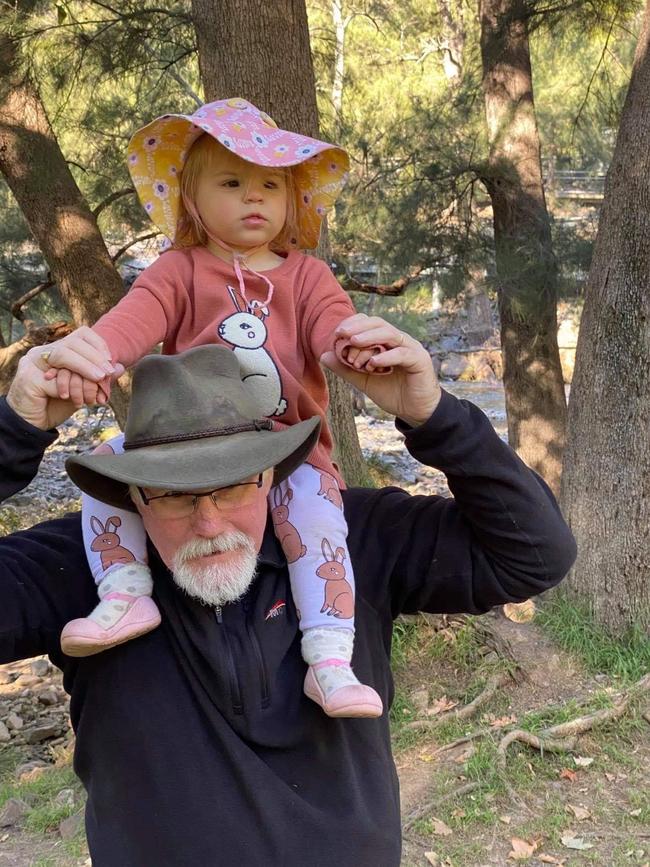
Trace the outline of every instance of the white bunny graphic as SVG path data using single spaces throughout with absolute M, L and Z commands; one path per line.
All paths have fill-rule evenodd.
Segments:
M 264 308 L 252 304 L 244 311 L 233 288 L 228 286 L 229 293 L 237 312 L 225 318 L 218 327 L 218 334 L 225 341 L 233 346 L 233 350 L 242 370 L 242 378 L 262 408 L 264 416 L 281 416 L 286 412 L 287 402 L 282 396 L 282 383 L 278 369 L 270 354 L 264 347 L 267 337 L 267 329 L 264 323 L 267 314 Z

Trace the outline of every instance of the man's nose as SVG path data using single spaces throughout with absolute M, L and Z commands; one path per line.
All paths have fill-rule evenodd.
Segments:
M 198 535 L 210 538 L 216 535 L 225 529 L 228 524 L 223 512 L 216 507 L 209 497 L 202 497 L 198 499 L 197 506 L 191 517 L 191 523 L 193 531 Z

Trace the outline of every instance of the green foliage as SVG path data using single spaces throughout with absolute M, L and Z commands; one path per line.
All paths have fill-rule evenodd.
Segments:
M 611 635 L 593 619 L 587 607 L 567 598 L 563 592 L 558 591 L 541 607 L 538 617 L 539 622 L 563 648 L 577 654 L 591 671 L 605 673 L 621 678 L 622 683 L 635 682 L 650 670 L 650 638 L 641 627 L 633 628 L 623 637 L 617 638 Z

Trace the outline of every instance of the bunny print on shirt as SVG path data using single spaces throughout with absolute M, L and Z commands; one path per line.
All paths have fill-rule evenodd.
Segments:
M 225 341 L 231 345 L 243 373 L 242 379 L 251 390 L 255 399 L 263 409 L 263 413 L 266 417 L 283 415 L 287 408 L 287 401 L 282 395 L 282 384 L 279 371 L 271 355 L 264 347 L 268 332 L 264 321 L 268 314 L 266 308 L 250 303 L 244 311 L 232 286 L 228 286 L 228 291 L 237 312 L 226 317 L 218 327 L 218 334 Z

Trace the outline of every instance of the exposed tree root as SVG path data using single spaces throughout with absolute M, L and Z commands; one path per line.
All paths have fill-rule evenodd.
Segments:
M 499 688 L 510 682 L 511 676 L 508 672 L 501 672 L 492 676 L 481 693 L 471 702 L 463 707 L 446 712 L 427 720 L 416 720 L 405 725 L 404 730 L 431 731 L 444 722 L 452 720 L 456 721 L 468 719 L 475 715 L 493 696 Z
M 501 771 L 505 771 L 507 747 L 516 740 L 544 752 L 563 752 L 572 750 L 575 746 L 579 735 L 621 718 L 627 710 L 632 700 L 650 689 L 650 673 L 631 687 L 627 692 L 613 707 L 603 710 L 543 729 L 538 736 L 524 730 L 512 730 L 503 737 L 497 750 L 497 762 Z
M 443 804 L 458 797 L 471 793 L 480 787 L 479 782 L 470 782 L 459 787 L 443 796 L 420 805 L 405 816 L 402 829 L 406 832 L 412 827 L 414 823 L 439 807 Z

